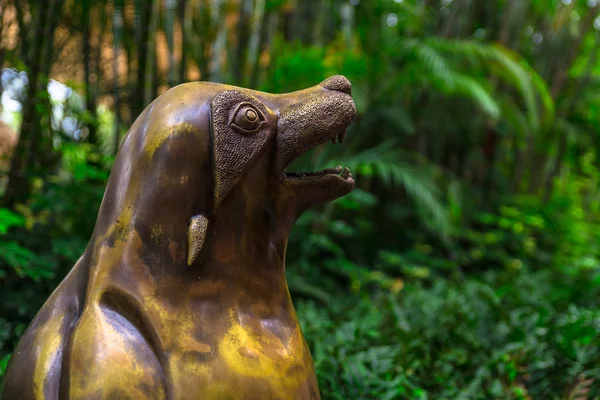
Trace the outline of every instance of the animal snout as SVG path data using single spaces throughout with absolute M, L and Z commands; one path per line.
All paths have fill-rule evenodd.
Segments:
M 337 75 L 329 78 L 322 82 L 320 86 L 326 89 L 331 90 L 342 92 L 351 95 L 352 87 L 351 82 L 345 77 L 341 75 Z

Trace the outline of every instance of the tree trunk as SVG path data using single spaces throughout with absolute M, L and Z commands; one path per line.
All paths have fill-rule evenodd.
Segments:
M 119 56 L 120 50 L 121 34 L 123 23 L 122 10 L 121 5 L 115 3 L 113 14 L 113 61 L 114 79 L 113 83 L 114 91 L 114 137 L 114 155 L 118 152 L 120 141 L 121 109 L 119 73 Z
M 132 120 L 135 120 L 142 112 L 146 105 L 144 96 L 145 92 L 145 84 L 146 70 L 148 66 L 147 56 L 149 48 L 149 37 L 153 6 L 154 2 L 160 0 L 147 1 L 137 0 L 136 5 L 137 12 L 136 37 L 137 61 L 136 81 L 132 93 L 130 106 L 132 114 Z
M 233 72 L 234 82 L 239 85 L 244 85 L 244 77 L 248 48 L 251 24 L 252 8 L 253 0 L 240 0 L 240 8 L 238 25 L 237 44 L 235 55 L 235 60 L 232 67 Z
M 528 154 L 528 158 L 531 160 L 530 165 L 530 170 L 529 183 L 527 193 L 533 195 L 538 194 L 540 187 L 544 181 L 545 170 L 546 166 L 546 158 L 544 153 L 542 153 L 537 149 L 535 144 L 533 144 L 533 149 Z
M 517 138 L 515 137 L 512 144 L 513 148 L 514 158 L 512 165 L 511 193 L 512 194 L 517 194 L 520 192 L 521 186 L 523 179 L 523 174 L 525 170 L 525 151 L 518 148 Z
M 33 18 L 32 22 L 34 30 L 32 40 L 27 59 L 28 75 L 29 80 L 26 100 L 23 107 L 23 121 L 19 138 L 13 157 L 10 171 L 8 175 L 9 181 L 3 201 L 5 207 L 11 208 L 17 203 L 25 200 L 31 192 L 31 179 L 36 173 L 35 166 L 41 139 L 42 130 L 40 124 L 41 116 L 38 110 L 39 92 L 47 94 L 46 88 L 41 84 L 47 81 L 47 76 L 43 76 L 44 72 L 50 69 L 52 57 L 51 51 L 53 46 L 54 32 L 65 0 L 52 0 L 47 4 L 37 4 L 38 9 L 32 11 Z M 48 64 L 43 64 L 41 60 L 46 60 Z M 41 12 L 42 7 L 46 12 Z
M 225 19 L 222 15 L 221 4 L 221 0 L 211 0 L 213 1 L 211 16 L 212 26 L 218 27 L 218 31 L 215 42 L 212 45 L 212 58 L 210 62 L 209 75 L 212 80 L 219 81 L 222 79 L 222 65 L 221 61 L 222 53 L 226 51 L 225 47 L 227 39 L 227 27 L 225 23 Z
M 576 104 L 584 89 L 591 82 L 593 69 L 596 64 L 600 47 L 600 36 L 597 32 L 594 44 L 587 61 L 585 69 L 580 80 L 577 85 L 575 92 L 569 99 L 568 104 L 564 113 L 567 116 L 572 114 Z M 566 132 L 560 132 L 560 135 L 558 145 L 558 152 L 552 168 L 546 179 L 544 197 L 545 201 L 549 200 L 553 190 L 555 178 L 559 176 L 561 172 L 565 156 L 567 152 L 568 140 Z
M 495 126 L 490 123 L 487 127 L 486 141 L 483 148 L 484 159 L 483 166 L 485 173 L 483 183 L 483 198 L 486 200 L 491 200 L 493 192 L 495 166 L 498 151 L 497 148 L 501 141 L 499 141 Z
M 445 21 L 442 25 L 439 35 L 440 36 L 445 38 L 449 38 L 454 36 L 455 27 L 457 19 L 461 17 L 459 11 L 462 7 L 461 1 L 454 1 L 453 4 L 449 5 L 450 9 L 449 15 L 447 16 Z
M 33 136 L 32 145 L 32 150 L 29 154 L 30 159 L 29 164 L 34 167 L 37 176 L 43 178 L 53 171 L 60 159 L 60 154 L 53 151 L 52 107 L 49 94 L 47 90 L 50 74 L 54 59 L 54 43 L 55 31 L 58 25 L 62 12 L 65 0 L 51 0 L 49 6 L 44 36 L 44 43 L 42 48 L 41 63 L 41 74 L 39 96 L 39 100 L 42 107 L 37 107 L 38 118 L 41 121 L 45 115 L 48 119 L 47 136 L 43 136 L 44 129 L 38 129 Z
M 25 15 L 23 5 L 24 0 L 14 0 L 16 11 L 17 20 L 19 28 L 20 48 L 21 58 L 27 65 L 29 61 L 29 40 L 30 42 L 28 26 L 25 23 Z
M 141 56 L 146 58 L 146 65 L 144 81 L 145 82 L 144 89 L 145 96 L 144 97 L 144 104 L 150 104 L 156 95 L 155 84 L 157 77 L 156 46 L 156 41 L 155 41 L 159 18 L 160 4 L 159 0 L 154 0 L 153 5 L 154 9 L 152 13 L 150 32 L 148 39 L 148 49 L 147 53 Z M 174 62 L 172 57 L 173 49 L 169 49 L 171 57 L 170 58 L 171 62 Z M 172 64 L 170 64 L 170 71 L 174 70 Z M 172 84 L 171 80 L 168 84 Z
M 593 27 L 595 19 L 596 20 L 598 5 L 587 12 L 581 24 L 581 30 L 579 35 L 574 42 L 569 43 L 569 50 L 565 59 L 563 59 L 564 63 L 565 64 L 556 69 L 554 76 L 552 77 L 551 90 L 552 97 L 556 100 L 563 88 L 567 77 L 568 72 L 571 68 L 577 57 L 581 52 L 582 45 L 587 34 Z
M 347 48 L 350 48 L 352 44 L 352 39 L 354 20 L 354 7 L 348 3 L 344 3 L 340 5 L 341 28 L 342 34 Z
M 250 68 L 250 88 L 256 88 L 258 81 L 260 71 L 259 70 L 260 57 L 262 53 L 266 40 L 266 36 L 268 31 L 268 15 L 265 15 L 265 0 L 257 0 L 256 5 L 249 48 L 249 58 L 251 63 Z
M 5 37 L 6 33 L 5 32 L 3 20 L 1 17 L 5 11 L 7 6 L 4 1 L 0 0 L 0 37 Z M 5 48 L 0 45 L 0 69 L 3 67 L 5 54 Z M 0 85 L 0 97 L 1 99 L 2 91 L 2 85 Z M 0 111 L 1 109 L 2 108 L 0 104 Z
M 314 25 L 315 27 L 312 39 L 312 43 L 317 46 L 321 46 L 325 45 L 326 41 L 326 30 L 327 20 L 329 16 L 328 11 L 330 4 L 330 0 L 321 0 L 318 6 L 314 6 L 316 11 L 316 15 L 314 17 L 315 21 Z
M 167 41 L 169 60 L 169 66 L 167 76 L 167 81 L 170 87 L 175 86 L 176 82 L 175 50 L 175 21 L 177 4 L 177 0 L 164 0 L 164 30 Z M 155 37 L 157 27 L 152 26 L 150 32 L 149 38 Z M 148 41 L 148 47 L 156 46 L 154 40 L 150 39 Z M 153 12 L 152 20 L 158 20 L 155 12 Z M 158 4 L 159 0 L 154 0 L 154 4 Z M 149 60 L 148 68 L 152 67 Z
M 509 0 L 507 6 L 506 4 L 505 9 L 498 35 L 498 41 L 502 44 L 509 47 L 512 42 L 512 38 L 517 36 L 513 34 L 517 32 L 513 27 L 522 25 L 516 24 L 516 19 L 518 19 L 520 15 L 525 15 L 527 10 L 526 10 L 529 5 L 529 0 Z
M 82 47 L 84 67 L 84 86 L 86 110 L 89 117 L 86 123 L 86 126 L 88 130 L 88 141 L 93 145 L 98 145 L 97 128 L 97 122 L 95 98 L 92 89 L 91 75 L 92 73 L 92 51 L 90 42 L 92 32 L 90 20 L 92 10 L 89 1 L 83 1 L 82 4 L 83 7 L 82 12 Z
M 187 81 L 187 44 L 185 31 L 184 27 L 185 23 L 185 16 L 187 5 L 185 0 L 178 0 L 178 21 L 180 26 L 181 36 L 181 57 L 178 71 L 177 75 L 177 79 L 178 83 L 182 83 Z
M 544 189 L 544 193 L 543 198 L 545 202 L 549 200 L 551 196 L 553 188 L 553 184 L 556 177 L 560 175 L 563 163 L 563 160 L 567 152 L 567 148 L 568 142 L 567 132 L 560 132 L 558 144 L 558 151 L 551 170 L 546 178 Z
M 293 40 L 298 39 L 304 44 L 308 45 L 308 44 L 313 43 L 314 36 L 316 32 L 315 28 L 317 27 L 319 17 L 318 13 L 322 8 L 323 0 L 314 0 L 310 1 L 300 1 L 296 2 L 293 21 Z

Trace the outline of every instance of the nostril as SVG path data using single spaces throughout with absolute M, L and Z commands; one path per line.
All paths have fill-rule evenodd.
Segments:
M 327 79 L 320 84 L 324 89 L 339 91 L 351 95 L 352 86 L 349 80 L 345 77 L 341 75 L 337 75 Z

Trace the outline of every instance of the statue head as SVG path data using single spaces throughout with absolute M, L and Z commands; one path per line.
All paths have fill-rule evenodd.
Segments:
M 231 244 L 252 230 L 252 235 L 269 235 L 280 247 L 284 246 L 289 230 L 299 215 L 308 208 L 333 200 L 350 192 L 354 186 L 354 180 L 348 169 L 340 167 L 313 172 L 289 173 L 285 170 L 291 162 L 312 148 L 329 141 L 341 142 L 356 113 L 349 80 L 341 76 L 334 76 L 311 88 L 290 93 L 276 95 L 231 86 L 205 82 L 184 84 L 171 89 L 155 100 L 134 123 L 122 144 L 111 175 L 94 235 L 110 241 L 128 232 L 132 226 L 143 236 L 164 236 L 179 241 L 187 232 L 189 243 L 188 263 L 192 264 L 197 258 L 212 227 L 220 229 L 220 237 L 226 241 L 225 225 L 231 227 Z M 234 235 L 232 230 L 236 224 L 241 226 Z

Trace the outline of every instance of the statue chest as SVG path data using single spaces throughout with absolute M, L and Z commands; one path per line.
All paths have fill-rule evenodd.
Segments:
M 237 324 L 230 327 L 223 336 L 213 341 L 214 344 L 186 341 L 175 351 L 168 355 L 168 373 L 172 380 L 174 393 L 186 394 L 198 392 L 198 398 L 231 399 L 318 399 L 318 391 L 311 356 L 299 329 L 292 332 L 287 341 L 283 341 L 272 332 L 264 331 L 259 333 L 242 325 Z M 190 398 L 185 396 L 176 398 Z
M 239 314 L 227 308 L 222 314 L 208 313 L 193 315 L 184 311 L 156 314 L 149 310 L 141 324 L 115 311 L 95 306 L 84 314 L 75 332 L 71 357 L 71 393 L 74 398 L 85 398 L 102 393 L 109 396 L 127 393 L 130 398 L 163 399 L 319 399 L 319 394 L 311 355 L 295 318 L 254 318 L 247 314 Z
M 251 318 L 230 312 L 226 317 L 213 321 L 213 325 L 204 329 L 198 326 L 193 335 L 182 334 L 168 356 L 168 373 L 172 380 L 174 393 L 198 393 L 199 398 L 232 399 L 319 399 L 315 374 L 312 359 L 297 321 L 290 325 L 288 320 Z

